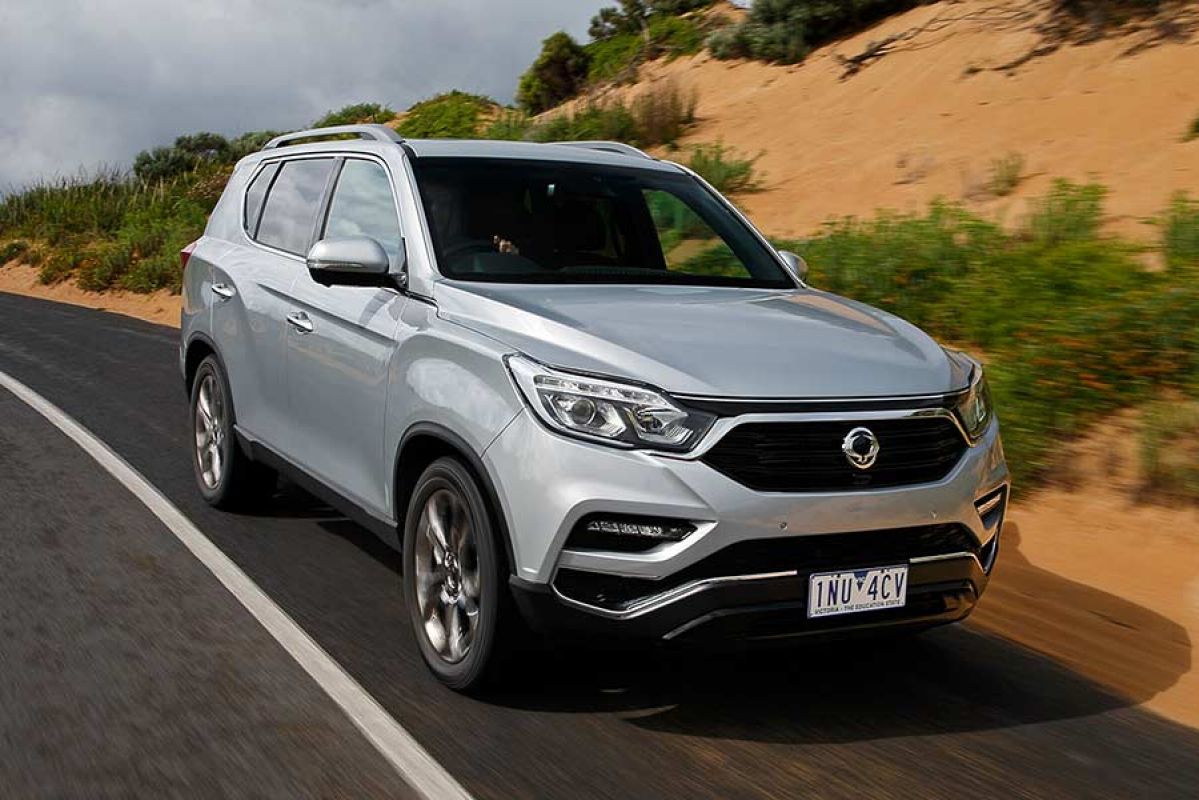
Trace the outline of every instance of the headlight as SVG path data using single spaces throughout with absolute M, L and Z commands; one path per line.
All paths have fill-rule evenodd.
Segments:
M 649 389 L 591 377 L 573 375 L 554 370 L 518 356 L 508 358 L 508 365 L 518 385 L 534 411 L 550 427 L 565 433 L 617 446 L 679 451 L 690 449 L 710 427 L 714 419 L 712 415 L 683 409 L 661 394 Z
M 989 389 L 981 366 L 975 362 L 970 388 L 962 397 L 955 410 L 969 438 L 974 441 L 981 437 L 990 423 L 993 416 L 993 411 Z

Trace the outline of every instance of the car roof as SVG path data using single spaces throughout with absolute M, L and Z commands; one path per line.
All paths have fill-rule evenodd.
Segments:
M 657 160 L 626 146 L 608 142 L 545 143 L 491 140 L 425 139 L 408 139 L 403 142 L 416 158 L 485 158 L 548 161 L 641 168 L 660 171 L 679 172 L 679 168 L 672 163 Z

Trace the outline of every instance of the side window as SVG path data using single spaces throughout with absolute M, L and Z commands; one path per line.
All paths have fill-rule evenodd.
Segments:
M 693 209 L 677 196 L 663 190 L 649 190 L 644 192 L 668 271 L 693 275 L 750 278 L 751 274 L 725 241 Z
M 401 236 L 396 207 L 389 178 L 384 168 L 376 162 L 358 159 L 348 159 L 344 163 L 332 197 L 323 238 L 369 237 L 377 241 L 395 259 L 400 251 Z
M 298 255 L 304 255 L 310 243 L 323 193 L 333 164 L 333 159 L 301 159 L 283 163 L 266 198 L 256 238 L 262 243 Z
M 278 163 L 268 165 L 259 171 L 246 190 L 246 195 L 244 207 L 244 218 L 243 223 L 247 234 L 253 238 L 256 234 L 260 214 L 267 190 L 278 169 Z

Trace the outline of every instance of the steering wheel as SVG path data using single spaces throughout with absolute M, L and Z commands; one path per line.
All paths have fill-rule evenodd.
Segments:
M 496 246 L 491 240 L 478 239 L 466 241 L 447 247 L 441 255 L 446 262 L 450 262 L 465 255 L 478 252 L 496 252 Z

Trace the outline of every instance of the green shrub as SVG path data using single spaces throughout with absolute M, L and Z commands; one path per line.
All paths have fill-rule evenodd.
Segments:
M 998 197 L 1005 197 L 1013 193 L 1022 181 L 1025 164 L 1024 158 L 1021 154 L 1013 152 L 1003 157 L 995 159 L 991 162 L 990 176 L 986 187 L 990 193 Z
M 880 19 L 909 9 L 919 4 L 922 0 L 850 0 L 843 2 L 828 0 L 755 0 L 748 17 L 744 22 L 713 34 L 708 41 L 709 47 L 716 58 L 750 57 L 775 63 L 795 63 L 804 59 L 812 49 L 833 39 L 862 29 Z
M 1192 122 L 1184 135 L 1183 140 L 1185 142 L 1190 142 L 1199 139 L 1199 115 Z
M 542 48 L 538 57 L 520 79 L 516 97 L 521 107 L 534 114 L 547 110 L 574 96 L 584 84 L 588 76 L 589 56 L 568 33 L 559 31 L 546 38 L 542 43 Z
M 695 111 L 698 100 L 696 92 L 684 92 L 672 81 L 649 88 L 635 97 L 630 106 L 638 141 L 644 146 L 674 143 L 695 120 Z
M 528 115 L 518 110 L 506 109 L 500 112 L 484 132 L 484 138 L 499 140 L 523 140 L 528 136 L 532 123 Z
M 1142 419 L 1140 449 L 1145 488 L 1151 494 L 1176 499 L 1199 501 L 1199 401 L 1162 400 L 1147 406 Z
M 755 167 L 756 162 L 760 156 L 742 157 L 732 148 L 726 148 L 723 143 L 718 142 L 714 144 L 696 146 L 692 150 L 686 165 L 701 176 L 722 194 L 738 194 L 759 191 L 761 187 L 760 180 Z
M 401 135 L 412 138 L 474 138 L 479 136 L 482 115 L 498 105 L 494 101 L 482 96 L 454 90 L 414 104 L 407 112 L 397 129 Z
M 588 35 L 596 41 L 630 33 L 639 34 L 648 26 L 652 26 L 654 19 L 677 17 L 688 12 L 712 5 L 715 0 L 620 0 L 619 7 L 603 7 L 591 20 Z
M 648 147 L 674 142 L 694 120 L 695 95 L 682 92 L 672 84 L 668 83 L 642 93 L 627 105 L 622 101 L 592 102 L 570 113 L 559 113 L 533 124 L 523 131 L 523 138 L 538 142 L 596 140 L 618 141 L 641 147 Z
M 4 265 L 11 261 L 24 257 L 30 250 L 30 246 L 28 242 L 24 240 L 19 239 L 6 242 L 0 247 L 0 266 Z
M 587 82 L 594 83 L 616 79 L 622 76 L 631 81 L 636 77 L 636 64 L 640 60 L 645 43 L 644 39 L 640 33 L 625 33 L 598 40 L 585 45 L 584 49 L 588 56 Z
M 388 107 L 377 103 L 359 103 L 346 106 L 338 110 L 328 112 L 311 124 L 313 128 L 343 125 L 371 123 L 380 124 L 388 122 L 396 117 L 395 111 Z
M 1168 265 L 1173 269 L 1181 269 L 1187 267 L 1199 268 L 1199 202 L 1184 194 L 1179 194 L 1173 200 L 1164 222 L 1163 239 L 1163 247 Z
M 133 168 L 135 175 L 143 181 L 161 181 L 192 171 L 207 163 L 226 164 L 236 161 L 230 143 L 222 136 L 207 131 L 178 137 L 172 147 L 158 147 L 139 153 L 135 158 Z

